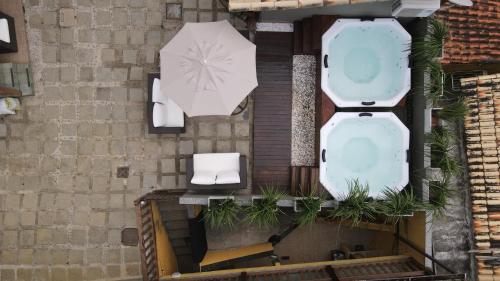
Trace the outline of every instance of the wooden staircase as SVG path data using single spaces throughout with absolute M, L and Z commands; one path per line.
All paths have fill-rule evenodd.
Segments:
M 185 206 L 179 204 L 179 198 L 184 192 L 168 190 L 161 190 L 144 195 L 137 199 L 134 203 L 136 210 L 136 216 L 139 238 L 139 243 L 141 254 L 141 270 L 144 281 L 157 281 L 165 272 L 159 272 L 159 270 L 169 270 L 173 272 L 177 271 L 185 273 L 195 272 L 192 254 L 187 210 Z M 177 261 L 177 267 L 175 270 L 172 264 L 165 264 L 167 258 L 162 254 L 162 249 L 167 252 L 171 249 Z M 157 243 L 163 239 L 168 239 L 168 245 L 158 246 L 167 248 L 157 249 Z M 159 260 L 160 256 L 164 257 L 161 262 Z
M 333 23 L 336 19 L 336 16 L 326 15 L 314 15 L 314 16 L 297 21 L 294 22 L 294 32 L 293 55 L 321 55 L 321 38 L 323 34 Z
M 161 198 L 163 199 L 156 201 L 165 227 L 177 258 L 179 272 L 193 272 L 193 262 L 190 241 L 190 237 L 187 210 L 185 206 L 179 204 L 179 199 L 180 195 L 172 195 Z
M 332 280 L 343 281 L 366 280 L 410 280 L 415 281 L 422 280 L 465 280 L 463 274 L 443 275 L 433 275 L 425 271 L 423 267 L 412 258 L 407 256 L 388 256 L 383 257 L 360 259 L 336 261 L 305 264 L 284 265 L 277 267 L 267 267 L 243 269 L 239 271 L 229 271 L 213 272 L 209 275 L 197 274 L 190 276 L 185 276 L 183 280 L 189 280 L 206 281 L 211 280 L 224 281 L 235 280 L 283 281 L 288 280 L 315 281 L 328 281 Z M 164 280 L 174 280 L 171 277 Z

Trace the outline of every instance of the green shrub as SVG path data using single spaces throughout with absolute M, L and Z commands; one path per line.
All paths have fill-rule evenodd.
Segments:
M 279 223 L 279 214 L 282 213 L 277 205 L 278 201 L 284 197 L 284 194 L 277 188 L 273 186 L 266 186 L 262 189 L 261 187 L 262 199 L 254 200 L 251 206 L 245 208 L 246 216 L 247 221 L 258 226 L 259 228 L 263 228 L 276 225 Z
M 442 109 L 439 113 L 438 117 L 442 118 L 443 120 L 452 121 L 463 121 L 467 114 L 468 114 L 469 110 L 463 98 L 460 98 L 450 103 L 445 104 Z
M 348 194 L 344 195 L 339 198 L 339 203 L 338 207 L 330 211 L 329 215 L 331 218 L 340 219 L 341 221 L 350 220 L 352 221 L 352 225 L 355 226 L 359 224 L 363 219 L 371 220 L 375 220 L 376 211 L 376 207 L 373 201 L 369 197 L 369 189 L 368 185 L 363 185 L 356 179 L 348 182 Z
M 388 188 L 383 191 L 384 197 L 382 201 L 378 202 L 377 207 L 377 212 L 387 217 L 385 220 L 395 224 L 403 217 L 411 215 L 415 212 L 423 209 L 424 205 L 420 202 L 414 194 L 412 190 L 405 190 L 401 191 L 396 189 Z
M 429 184 L 430 195 L 429 202 L 429 210 L 433 212 L 433 217 L 440 217 L 444 215 L 445 210 L 448 205 L 448 200 L 453 194 L 453 190 L 449 186 L 449 180 L 447 176 L 443 180 L 439 181 L 431 181 Z
M 240 206 L 232 199 L 219 199 L 215 200 L 210 200 L 211 203 L 206 210 L 204 217 L 205 220 L 211 228 L 225 228 L 223 227 L 232 228 L 238 220 L 238 213 L 240 210 Z
M 452 175 L 459 175 L 462 171 L 462 167 L 458 161 L 451 155 L 453 143 L 457 140 L 451 132 L 445 128 L 441 127 L 435 127 L 430 134 L 426 135 L 427 141 L 431 147 L 431 162 L 433 166 L 440 168 L 442 172 L 446 177 Z
M 313 195 L 312 191 L 310 195 L 305 196 L 297 202 L 300 211 L 296 221 L 299 226 L 312 225 L 316 220 L 318 216 L 321 209 L 321 204 L 325 201 L 321 197 L 317 197 Z
M 418 38 L 414 38 L 412 42 L 411 51 L 411 55 L 415 63 L 416 67 L 418 67 L 427 69 L 432 61 L 436 58 L 441 56 L 443 49 L 443 42 L 448 38 L 449 34 L 449 29 L 443 22 L 433 18 L 429 18 L 428 23 L 428 31 L 425 36 Z

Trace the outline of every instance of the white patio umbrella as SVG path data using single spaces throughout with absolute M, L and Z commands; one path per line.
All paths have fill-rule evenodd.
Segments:
M 188 116 L 219 115 L 230 115 L 239 103 L 258 85 L 256 75 L 256 46 L 245 38 L 226 21 L 202 23 L 187 23 L 166 46 L 160 50 L 161 70 L 161 80 L 160 87 L 162 93 L 179 105 Z

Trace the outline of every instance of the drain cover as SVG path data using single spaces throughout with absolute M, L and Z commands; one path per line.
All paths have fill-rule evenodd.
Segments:
M 129 167 L 118 167 L 117 170 L 117 178 L 128 178 L 129 174 Z
M 121 241 L 123 245 L 128 246 L 137 246 L 138 244 L 138 232 L 137 228 L 124 228 L 121 233 Z

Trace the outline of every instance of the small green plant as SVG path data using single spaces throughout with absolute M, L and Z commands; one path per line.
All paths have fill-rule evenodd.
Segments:
M 238 212 L 240 211 L 240 207 L 233 199 L 225 198 L 227 199 L 222 199 L 210 200 L 211 203 L 207 209 L 205 213 L 204 218 L 211 228 L 232 228 L 235 224 L 238 218 Z
M 445 176 L 454 175 L 459 175 L 463 169 L 460 164 L 451 154 L 452 150 L 453 142 L 455 142 L 455 137 L 450 131 L 443 127 L 435 127 L 430 134 L 427 135 L 427 140 L 431 146 L 431 164 L 435 167 L 440 168 L 442 172 Z
M 433 217 L 440 217 L 444 215 L 445 210 L 448 205 L 448 200 L 453 194 L 453 190 L 449 186 L 449 179 L 450 178 L 446 177 L 440 181 L 431 181 L 429 184 L 430 195 L 429 204 L 429 210 L 433 212 Z
M 258 199 L 253 201 L 251 206 L 250 206 L 245 209 L 247 221 L 258 226 L 259 228 L 263 228 L 276 225 L 280 222 L 278 217 L 281 212 L 277 204 L 280 199 L 285 195 L 277 188 L 273 186 L 266 186 L 262 189 L 261 187 L 262 199 Z
M 450 121 L 462 121 L 465 117 L 468 114 L 469 110 L 463 98 L 460 98 L 450 103 L 447 103 L 439 113 L 439 117 L 445 120 Z
M 427 90 L 427 98 L 431 100 L 435 104 L 441 99 L 443 98 L 444 94 L 444 72 L 440 63 L 433 60 L 428 63 L 428 67 L 427 71 L 428 71 L 430 77 L 430 81 Z
M 444 127 L 440 126 L 433 128 L 431 132 L 426 135 L 426 141 L 431 144 L 435 148 L 440 151 L 448 151 L 452 145 L 456 140 L 456 139 L 455 135 L 450 132 L 449 130 Z
M 414 59 L 416 66 L 424 69 L 428 68 L 430 63 L 436 58 L 441 56 L 443 49 L 443 42 L 448 38 L 449 34 L 449 29 L 443 22 L 433 18 L 430 18 L 428 22 L 428 30 L 425 36 L 419 38 L 415 38 L 412 42 L 411 50 L 412 54 L 412 58 Z
M 374 204 L 369 197 L 369 188 L 367 184 L 363 185 L 356 179 L 348 182 L 348 194 L 343 196 L 339 199 L 339 203 L 338 207 L 332 210 L 329 215 L 332 218 L 340 219 L 341 221 L 350 220 L 352 221 L 352 225 L 355 226 L 359 224 L 363 219 L 371 220 L 375 219 L 376 212 L 376 208 Z
M 449 31 L 447 27 L 443 22 L 433 18 L 429 18 L 428 23 L 428 29 L 426 34 L 422 37 L 413 39 L 411 47 L 411 57 L 413 61 L 414 68 L 419 69 L 429 74 L 430 80 L 429 85 L 425 86 L 425 90 L 427 93 L 427 98 L 431 100 L 434 103 L 442 99 L 445 93 L 444 86 L 444 71 L 440 62 L 436 58 L 441 57 L 443 50 L 443 43 L 448 37 Z
M 424 205 L 420 202 L 414 194 L 412 190 L 405 190 L 401 191 L 397 189 L 388 188 L 383 191 L 384 197 L 382 201 L 378 202 L 377 207 L 377 211 L 387 217 L 385 220 L 395 224 L 403 217 L 411 215 L 415 212 L 423 209 Z
M 316 194 L 316 187 L 311 187 L 310 193 L 306 195 L 303 195 L 301 199 L 296 202 L 299 213 L 298 217 L 296 219 L 297 224 L 300 226 L 312 225 L 316 220 L 321 210 L 321 205 L 325 199 L 321 194 L 319 195 Z

